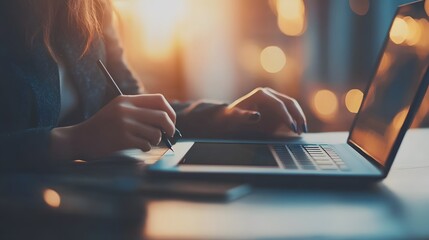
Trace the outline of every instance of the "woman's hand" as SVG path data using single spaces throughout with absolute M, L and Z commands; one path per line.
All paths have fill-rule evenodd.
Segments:
M 228 106 L 225 111 L 220 113 L 216 120 L 220 125 L 225 127 L 224 131 L 237 135 L 252 136 L 277 136 L 288 131 L 291 131 L 300 134 L 308 131 L 306 119 L 301 107 L 296 100 L 269 88 L 258 88 L 237 100 Z
M 88 120 L 74 126 L 54 129 L 51 134 L 52 138 L 51 148 L 53 157 L 58 159 L 82 159 L 100 157 L 119 150 L 134 148 L 138 148 L 144 151 L 149 151 L 151 147 L 159 144 L 161 140 L 163 131 L 169 136 L 173 136 L 175 132 L 176 115 L 173 109 L 161 94 L 146 95 L 126 96 L 119 96 L 113 100 Z

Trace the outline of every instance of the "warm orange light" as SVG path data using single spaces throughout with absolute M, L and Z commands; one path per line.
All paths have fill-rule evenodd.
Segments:
M 268 0 L 268 3 L 270 8 L 273 12 L 273 13 L 277 15 L 277 0 Z
M 185 0 L 150 0 L 152 1 L 144 0 L 136 1 L 135 6 L 135 11 L 138 11 L 138 15 L 141 22 L 142 29 L 144 36 L 144 41 L 141 43 L 145 53 L 150 59 L 158 61 L 168 59 L 174 53 L 175 41 L 177 40 L 177 36 L 180 24 L 185 14 L 187 8 Z
M 422 18 L 420 19 L 415 19 L 419 27 L 419 31 L 420 35 L 416 45 L 416 52 L 420 59 L 424 60 L 428 57 L 429 51 L 429 42 L 426 40 L 429 39 L 429 23 L 427 19 L 426 18 Z
M 396 17 L 393 23 L 390 33 L 390 39 L 396 44 L 401 44 L 406 40 L 409 33 L 409 29 L 407 24 L 404 19 L 400 18 L 401 17 Z
M 366 15 L 369 10 L 370 6 L 369 0 L 349 0 L 349 4 L 352 11 L 358 15 L 364 16 L 365 15 Z
M 305 30 L 305 19 L 303 18 L 299 18 L 291 20 L 287 20 L 280 17 L 278 19 L 278 26 L 282 33 L 289 36 L 298 36 L 302 35 Z
M 424 117 L 429 116 L 429 94 L 426 94 L 418 111 L 412 124 L 411 128 L 423 127 L 421 123 L 426 118 Z
M 417 21 L 417 22 L 419 26 L 421 33 L 421 35 L 418 44 L 422 46 L 428 46 L 429 44 L 427 40 L 429 36 L 429 23 L 427 19 L 423 18 L 422 18 L 418 20 Z
M 284 52 L 279 47 L 275 46 L 270 46 L 268 47 L 267 47 L 261 52 L 260 59 L 261 64 L 264 70 L 270 73 L 277 73 L 279 72 L 285 67 L 286 63 L 286 57 Z
M 392 63 L 392 55 L 389 53 L 384 53 L 381 60 L 377 74 L 379 75 L 383 75 L 390 67 Z
M 314 95 L 313 102 L 315 113 L 323 120 L 328 120 L 334 118 L 335 113 L 338 111 L 338 100 L 336 96 L 332 91 L 326 90 L 320 90 Z
M 74 163 L 80 164 L 84 163 L 88 163 L 84 160 L 74 160 Z
M 352 113 L 357 113 L 359 109 L 363 99 L 364 94 L 358 89 L 353 89 L 347 92 L 345 99 L 345 104 L 348 110 Z
M 261 66 L 260 55 L 262 51 L 261 48 L 255 43 L 250 41 L 242 44 L 240 51 L 240 62 L 243 68 L 248 72 L 252 74 L 256 74 L 258 73 L 262 70 Z
M 406 38 L 406 42 L 409 46 L 413 46 L 417 44 L 420 40 L 422 32 L 422 30 L 419 23 L 414 19 L 412 17 L 406 16 L 408 17 L 404 17 L 404 21 L 407 23 L 408 29 L 408 34 Z
M 278 26 L 281 31 L 286 35 L 291 36 L 298 36 L 302 35 L 305 30 L 306 21 L 305 14 L 305 5 L 303 0 L 277 0 L 276 4 L 278 16 Z
M 305 14 L 305 5 L 303 0 L 277 0 L 277 11 L 279 15 L 280 16 L 285 19 L 295 19 L 300 17 Z
M 405 121 L 407 115 L 409 111 L 409 108 L 407 107 L 400 111 L 394 118 L 392 122 L 392 127 L 393 125 L 394 129 L 399 130 L 403 125 Z
M 390 143 L 388 137 L 383 135 L 385 133 L 381 133 L 374 131 L 369 130 L 365 128 L 360 128 L 358 125 L 353 131 L 352 139 L 361 147 L 367 151 L 370 155 L 382 163 L 386 160 L 389 152 L 387 147 Z
M 58 208 L 59 207 L 61 203 L 61 199 L 60 196 L 55 190 L 51 189 L 45 189 L 43 193 L 43 197 L 46 204 L 54 208 Z
M 425 10 L 427 15 L 429 16 L 429 1 L 426 0 L 425 3 Z

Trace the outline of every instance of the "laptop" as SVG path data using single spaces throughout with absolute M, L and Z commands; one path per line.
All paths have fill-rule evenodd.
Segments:
M 155 163 L 148 167 L 148 173 L 159 176 L 176 176 L 207 179 L 212 177 L 220 179 L 233 179 L 290 183 L 294 182 L 307 183 L 371 183 L 379 181 L 387 176 L 406 132 L 410 126 L 426 92 L 429 80 L 429 37 L 429 18 L 424 6 L 424 0 L 398 7 L 378 60 L 372 80 L 366 90 L 364 98 L 350 130 L 348 140 L 342 144 L 329 144 L 321 142 L 307 142 L 303 140 L 255 141 L 188 141 L 178 142 L 174 147 L 175 152 L 168 151 Z

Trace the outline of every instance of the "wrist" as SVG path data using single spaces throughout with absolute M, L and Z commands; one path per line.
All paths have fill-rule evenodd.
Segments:
M 81 158 L 83 154 L 82 144 L 80 136 L 80 125 L 76 125 L 72 126 L 55 128 L 51 131 L 51 146 L 50 151 L 52 159 L 59 161 L 67 161 L 76 160 Z

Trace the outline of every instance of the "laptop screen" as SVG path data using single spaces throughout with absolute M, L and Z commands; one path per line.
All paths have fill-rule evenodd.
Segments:
M 401 129 L 409 112 L 413 100 L 417 93 L 420 84 L 428 66 L 429 58 L 429 7 L 425 10 L 424 2 L 413 3 L 399 8 L 394 20 L 374 78 L 367 92 L 350 135 L 349 141 L 355 145 L 383 166 L 385 166 L 391 151 L 399 135 Z

